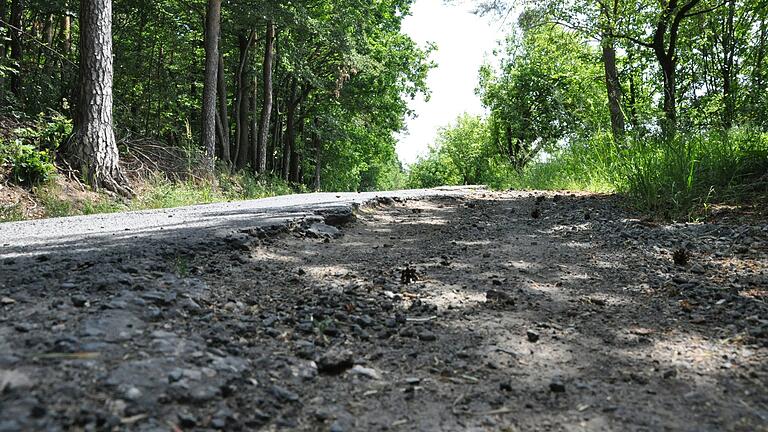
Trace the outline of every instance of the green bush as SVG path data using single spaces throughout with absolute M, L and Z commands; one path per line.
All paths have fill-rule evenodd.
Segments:
M 13 183 L 26 186 L 35 186 L 46 182 L 52 178 L 56 171 L 49 152 L 45 150 L 39 150 L 33 146 L 28 144 L 24 144 L 19 140 L 14 140 L 16 141 L 0 143 L 2 150 L 0 156 L 4 165 L 9 166 L 10 180 Z
M 35 186 L 46 182 L 52 178 L 56 171 L 54 163 L 56 152 L 63 141 L 69 137 L 72 131 L 72 122 L 59 113 L 54 112 L 49 116 L 40 115 L 34 123 L 27 127 L 19 128 L 13 131 L 14 138 L 4 142 L 0 142 L 0 162 L 9 169 L 11 183 L 27 186 Z

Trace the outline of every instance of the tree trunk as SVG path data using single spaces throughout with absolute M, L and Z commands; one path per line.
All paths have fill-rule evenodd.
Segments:
M 63 44 L 63 51 L 64 55 L 68 57 L 72 53 L 71 21 L 71 17 L 67 11 L 62 19 L 61 29 Z
M 299 184 L 301 181 L 300 169 L 301 165 L 301 153 L 297 147 L 296 149 L 296 136 L 294 136 L 290 161 L 290 166 L 289 181 Z M 297 124 L 297 136 L 303 140 L 304 132 L 304 123 L 303 113 L 299 117 Z
M 273 70 L 274 48 L 276 35 L 274 22 L 270 21 L 267 24 L 265 44 L 265 52 L 263 64 L 263 103 L 256 147 L 256 160 L 254 164 L 255 171 L 263 174 L 266 170 L 266 161 L 267 151 L 266 146 L 269 133 L 270 118 L 272 110 L 273 98 Z
M 127 181 L 120 169 L 118 151 L 112 126 L 113 78 L 112 35 L 112 0 L 81 0 L 80 16 L 80 93 L 75 133 L 76 139 L 74 154 L 82 172 L 90 184 L 95 188 L 102 188 L 130 197 L 132 194 Z
M 622 142 L 625 130 L 625 123 L 624 114 L 622 108 L 622 90 L 616 63 L 616 53 L 614 41 L 611 37 L 604 35 L 602 39 L 602 57 L 605 73 L 605 78 L 613 137 L 615 142 Z
M 206 18 L 205 41 L 205 71 L 202 108 L 202 140 L 206 155 L 206 168 L 212 175 L 214 168 L 216 137 L 215 127 L 217 88 L 217 82 L 219 54 L 218 41 L 220 30 L 221 0 L 208 0 Z
M 0 0 L 0 20 L 4 21 L 0 23 L 0 30 L 2 30 L 6 27 L 7 17 L 7 0 Z M 4 40 L 0 45 L 0 59 L 4 59 L 6 55 L 6 43 Z M 8 34 L 1 31 L 0 34 Z
M 294 150 L 295 138 L 295 118 L 297 105 L 296 101 L 297 85 L 297 81 L 295 77 L 292 80 L 286 116 L 286 128 L 284 138 L 282 161 L 282 176 L 285 181 L 290 180 L 290 167 L 291 155 Z
M 254 173 L 258 174 L 258 155 L 259 117 L 257 116 L 258 94 L 258 80 L 255 73 L 252 78 L 252 84 L 250 106 L 251 110 L 250 117 L 250 149 L 249 156 Z
M 728 1 L 728 8 L 722 42 L 723 56 L 722 74 L 723 86 L 722 90 L 724 107 L 723 118 L 723 125 L 725 129 L 730 129 L 733 124 L 733 120 L 735 109 L 735 102 L 733 92 L 734 61 L 735 51 L 735 36 L 734 21 L 736 5 L 735 0 Z
M 663 110 L 665 117 L 662 123 L 662 129 L 665 136 L 671 136 L 676 129 L 677 118 L 676 107 L 676 60 L 671 57 L 657 54 L 657 58 L 660 64 L 663 76 Z
M 227 98 L 226 81 L 224 72 L 225 70 L 223 56 L 219 51 L 218 61 L 217 84 L 218 106 L 217 119 L 219 123 L 216 129 L 220 129 L 219 145 L 221 157 L 225 164 L 229 165 L 232 163 L 230 151 L 230 138 L 229 121 L 227 105 Z
M 319 191 L 321 187 L 322 156 L 322 143 L 320 139 L 319 131 L 319 121 L 318 117 L 315 117 L 313 123 L 313 129 L 312 136 L 313 146 L 315 150 L 315 166 L 313 184 L 313 191 Z
M 72 39 L 71 34 L 71 18 L 68 12 L 65 12 L 65 15 L 61 17 L 60 28 L 61 45 L 62 53 L 66 58 L 69 59 L 71 54 Z M 70 97 L 71 97 L 72 86 L 70 82 L 70 76 L 66 60 L 61 60 L 60 79 L 60 98 L 62 101 Z
M 23 54 L 22 35 L 21 31 L 23 24 L 24 0 L 13 0 L 11 4 L 11 18 L 10 22 L 11 26 L 10 31 L 11 40 L 10 49 L 10 58 L 17 64 L 13 66 L 18 69 L 11 74 L 10 85 L 11 91 L 20 102 L 23 98 L 22 89 L 22 62 Z
M 274 120 L 272 140 L 270 140 L 269 148 L 267 149 L 268 159 L 268 168 L 271 172 L 275 173 L 277 170 L 276 149 L 279 148 L 282 138 L 282 119 L 280 115 L 280 99 L 276 97 L 274 108 L 275 115 L 273 116 Z
M 239 65 L 235 75 L 236 91 L 235 106 L 233 110 L 233 115 L 235 118 L 236 131 L 235 132 L 234 160 L 236 169 L 242 169 L 248 161 L 248 124 L 247 120 L 249 96 L 245 78 L 248 59 L 248 52 L 253 41 L 254 33 L 252 32 L 250 38 L 243 35 L 239 35 Z

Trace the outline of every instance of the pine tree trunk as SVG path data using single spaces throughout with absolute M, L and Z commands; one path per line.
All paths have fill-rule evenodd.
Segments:
M 263 103 L 259 128 L 259 133 L 256 148 L 256 159 L 254 166 L 257 173 L 264 173 L 266 169 L 267 150 L 266 145 L 269 133 L 270 118 L 272 110 L 273 98 L 273 71 L 274 49 L 276 35 L 274 23 L 270 20 L 267 24 L 265 46 L 265 52 L 263 64 Z
M 220 26 L 221 0 L 208 0 L 206 18 L 205 41 L 205 70 L 202 109 L 202 141 L 206 154 L 206 169 L 212 174 L 214 169 L 216 138 L 216 108 L 218 64 L 219 59 L 218 42 Z
M 74 153 L 82 172 L 90 184 L 95 188 L 104 188 L 128 197 L 132 194 L 127 181 L 120 169 L 118 151 L 112 125 L 113 79 L 112 34 L 112 0 L 81 0 L 80 16 L 80 92 L 75 134 L 76 142 Z

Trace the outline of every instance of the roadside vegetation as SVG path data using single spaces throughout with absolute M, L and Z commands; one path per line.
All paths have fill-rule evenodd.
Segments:
M 758 205 L 768 203 L 768 113 L 765 89 L 768 70 L 765 60 L 768 46 L 768 19 L 765 6 L 750 0 L 731 0 L 719 3 L 699 1 L 653 3 L 649 2 L 540 2 L 528 5 L 495 58 L 480 70 L 477 91 L 489 114 L 484 117 L 463 116 L 441 130 L 429 154 L 411 168 L 409 186 L 424 187 L 445 184 L 487 184 L 500 189 L 567 189 L 624 193 L 633 205 L 661 217 L 683 220 L 699 217 L 714 203 Z M 520 2 L 480 2 L 481 12 L 502 14 Z

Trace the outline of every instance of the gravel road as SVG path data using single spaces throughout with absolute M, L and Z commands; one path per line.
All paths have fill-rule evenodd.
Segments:
M 400 431 L 768 431 L 768 224 L 763 220 L 736 219 L 702 223 L 659 223 L 627 210 L 616 196 L 538 192 L 491 192 L 473 187 L 377 194 L 317 194 L 160 211 L 0 224 L 0 431 L 207 431 L 211 430 Z

